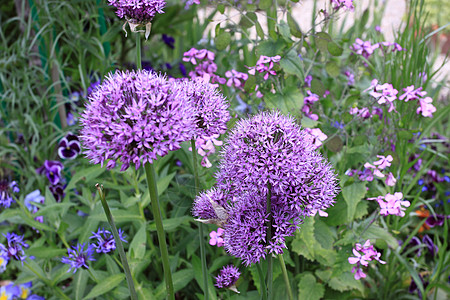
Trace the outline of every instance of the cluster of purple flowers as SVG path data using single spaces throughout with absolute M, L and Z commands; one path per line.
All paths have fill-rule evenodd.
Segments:
M 239 278 L 241 274 L 238 269 L 232 265 L 227 265 L 221 269 L 219 275 L 215 278 L 216 280 L 215 286 L 219 288 L 228 288 L 237 291 L 235 287 L 234 286 Z
M 353 0 L 331 0 L 331 4 L 333 5 L 333 9 L 338 10 L 338 9 L 343 8 L 347 10 L 354 11 Z
M 427 92 L 422 90 L 422 87 L 415 89 L 414 84 L 403 89 L 404 93 L 398 97 L 398 100 L 402 101 L 407 102 L 411 100 L 418 100 L 419 106 L 416 111 L 417 114 L 421 114 L 425 117 L 432 117 L 432 115 L 436 110 L 432 103 L 432 98 L 426 96 Z M 364 91 L 372 90 L 368 93 L 376 99 L 378 104 L 389 104 L 388 112 L 395 111 L 395 107 L 393 103 L 397 98 L 398 90 L 396 90 L 390 83 L 379 84 L 377 79 L 373 79 L 371 83 L 370 87 Z
M 8 233 L 5 235 L 4 233 L 3 235 L 7 240 L 6 246 L 0 243 L 0 273 L 4 272 L 8 263 L 12 259 L 23 262 L 27 256 L 25 254 L 23 248 L 27 248 L 29 246 L 23 240 L 24 236 L 19 236 L 14 233 Z
M 116 242 L 115 242 L 113 234 L 109 231 L 104 229 L 99 228 L 97 232 L 92 232 L 93 236 L 90 237 L 90 239 L 97 239 L 96 243 L 93 244 L 93 246 L 96 250 L 97 253 L 108 253 L 115 250 L 116 248 Z M 127 243 L 125 234 L 124 233 L 121 229 L 118 229 L 118 232 L 120 240 L 126 243 Z
M 32 282 L 28 282 L 23 284 L 16 285 L 12 282 L 8 284 L 8 285 L 0 287 L 0 299 L 4 300 L 15 299 L 38 300 L 45 300 L 45 298 L 37 295 L 35 294 L 31 294 Z
M 381 253 L 380 253 L 374 249 L 373 244 L 372 246 L 369 239 L 362 245 L 357 243 L 352 251 L 355 256 L 347 258 L 350 264 L 357 264 L 352 268 L 352 273 L 355 273 L 354 278 L 357 280 L 367 277 L 366 276 L 362 269 L 361 266 L 367 267 L 370 261 L 375 260 L 382 264 L 386 263 L 380 259 Z
M 216 188 L 199 195 L 194 202 L 193 214 L 207 222 L 215 223 L 224 229 L 224 245 L 227 252 L 242 259 L 245 265 L 258 262 L 265 257 L 267 252 L 281 254 L 285 245 L 285 238 L 294 234 L 303 218 L 318 210 L 323 210 L 332 205 L 338 189 L 336 177 L 329 163 L 316 151 L 312 136 L 295 123 L 293 119 L 275 112 L 261 113 L 248 119 L 241 120 L 230 135 L 222 151 L 222 158 L 216 178 L 218 183 Z M 270 194 L 270 209 L 267 209 L 267 199 Z M 268 226 L 270 226 L 271 236 L 267 238 Z
M 205 82 L 225 84 L 227 80 L 214 73 L 217 71 L 217 65 L 214 61 L 215 57 L 214 53 L 206 49 L 200 49 L 192 48 L 183 54 L 183 61 L 188 62 L 196 66 L 194 70 L 189 72 L 189 78 L 195 78 L 199 77 L 202 78 Z
M 353 170 L 351 169 L 347 170 L 345 174 L 348 176 L 358 175 L 359 180 L 366 181 L 370 182 L 374 180 L 374 176 L 381 178 L 385 178 L 386 185 L 390 186 L 394 186 L 396 182 L 394 175 L 390 171 L 387 175 L 381 172 L 391 165 L 393 158 L 391 155 L 386 156 L 380 155 L 376 156 L 380 159 L 372 163 L 366 162 L 364 165 L 364 171 Z
M 252 75 L 256 75 L 256 72 L 260 73 L 264 73 L 263 79 L 268 81 L 269 75 L 274 75 L 274 76 L 278 73 L 273 69 L 274 67 L 274 63 L 278 63 L 281 59 L 281 56 L 278 55 L 271 57 L 261 55 L 256 64 L 254 67 L 249 67 L 248 73 Z
M 396 215 L 401 217 L 405 216 L 405 209 L 410 206 L 410 202 L 406 200 L 403 200 L 403 194 L 400 192 L 396 192 L 393 194 L 388 193 L 384 196 L 380 196 L 373 198 L 368 198 L 368 200 L 376 200 L 380 207 L 380 214 L 384 216 L 391 215 Z
M 372 118 L 376 115 L 380 118 L 382 118 L 383 114 L 383 110 L 381 108 L 375 107 L 372 108 L 372 112 L 370 112 L 369 108 L 365 107 L 364 107 L 360 109 L 357 107 L 353 107 L 351 108 L 350 108 L 349 112 L 351 115 L 355 115 L 364 119 L 367 119 Z
M 133 163 L 137 170 L 141 164 L 151 163 L 159 157 L 165 156 L 169 152 L 180 148 L 182 142 L 197 138 L 206 140 L 224 132 L 230 116 L 227 110 L 228 104 L 223 96 L 210 84 L 199 79 L 189 80 L 168 80 L 163 76 L 152 72 L 139 70 L 141 71 L 118 71 L 114 74 L 109 74 L 106 79 L 95 91 L 91 96 L 81 119 L 82 124 L 81 137 L 84 145 L 87 149 L 86 154 L 92 163 L 99 163 L 103 166 L 105 162 L 108 169 L 114 168 L 119 159 L 122 163 L 121 171 L 125 170 Z
M 225 73 L 225 77 L 228 78 L 226 85 L 230 87 L 233 86 L 238 89 L 240 89 L 242 90 L 244 86 L 246 81 L 248 78 L 248 74 L 236 71 L 237 70 L 231 69 L 233 70 L 227 71 Z
M 392 47 L 391 52 L 397 51 L 406 51 L 406 49 L 402 48 L 398 43 L 384 42 L 377 43 L 373 44 L 370 43 L 370 41 L 364 41 L 359 38 L 357 38 L 354 43 L 350 48 L 354 53 L 362 56 L 367 59 L 373 54 L 375 50 L 379 48 L 384 49 L 382 50 L 389 48 L 387 47 Z
M 14 193 L 18 193 L 20 190 L 16 181 L 13 181 L 9 182 L 8 180 L 4 179 L 5 180 L 0 180 L 0 207 L 7 208 L 9 208 L 14 200 L 11 194 Z
M 311 135 L 312 137 L 312 144 L 313 144 L 315 149 L 319 148 L 322 144 L 322 142 L 326 140 L 329 137 L 320 130 L 322 129 L 316 128 L 312 128 L 314 129 L 309 128 L 305 128 L 305 131 Z
M 163 9 L 166 4 L 166 0 L 108 0 L 109 4 L 110 5 L 117 8 L 116 14 L 121 18 L 125 18 L 128 22 L 129 21 L 133 23 L 145 24 L 151 21 L 157 13 L 163 13 Z
M 318 115 L 311 112 L 313 104 L 318 101 L 319 101 L 319 96 L 315 94 L 308 90 L 307 93 L 308 96 L 304 97 L 304 104 L 302 108 L 302 112 L 309 118 L 316 121 L 320 118 L 319 117 Z

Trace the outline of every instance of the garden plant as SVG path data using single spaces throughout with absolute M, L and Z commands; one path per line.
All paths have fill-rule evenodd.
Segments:
M 264 299 L 448 299 L 450 292 L 450 254 L 448 240 L 450 209 L 450 145 L 448 81 L 440 75 L 448 62 L 437 37 L 448 33 L 450 25 L 433 19 L 424 0 L 407 0 L 401 26 L 388 35 L 380 28 L 388 1 L 326 0 L 84 0 L 18 0 L 1 2 L 0 8 L 0 300 L 19 299 Z

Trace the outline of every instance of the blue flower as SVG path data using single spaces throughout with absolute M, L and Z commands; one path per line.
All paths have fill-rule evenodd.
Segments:
M 27 248 L 29 246 L 23 240 L 24 236 L 19 236 L 14 233 L 8 233 L 3 235 L 7 238 L 7 247 L 2 244 L 0 244 L 0 253 L 2 252 L 6 252 L 8 259 L 14 258 L 16 260 L 21 261 L 25 260 L 26 256 L 23 250 L 23 248 Z
M 5 299 L 6 300 L 15 299 L 15 298 L 20 296 L 20 292 L 19 288 L 12 283 L 8 284 L 10 285 L 0 287 L 0 298 L 1 300 Z
M 40 209 L 33 203 L 39 203 L 43 204 L 46 198 L 41 195 L 39 190 L 35 190 L 27 195 L 24 200 L 24 203 L 28 210 L 33 213 L 35 213 Z
M 109 231 L 104 229 L 98 229 L 98 231 L 96 232 L 92 232 L 93 236 L 90 237 L 90 239 L 97 239 L 97 243 L 92 245 L 96 250 L 97 253 L 108 253 L 115 250 L 116 249 L 116 245 L 113 234 Z M 120 229 L 119 228 L 118 232 L 120 240 L 126 243 L 128 242 L 125 239 L 124 232 Z
M 85 250 L 85 244 L 78 243 L 76 247 L 75 246 L 71 247 L 74 249 L 68 249 L 68 257 L 64 257 L 60 260 L 64 263 L 70 265 L 68 272 L 70 272 L 72 268 L 75 274 L 77 270 L 82 267 L 89 268 L 87 264 L 88 261 L 96 261 L 92 256 L 94 251 L 94 245 L 87 245 L 87 247 Z
M 0 180 L 0 207 L 2 206 L 5 208 L 9 208 L 11 204 L 14 200 L 11 195 L 11 193 L 18 193 L 20 190 L 16 181 L 13 181 L 9 182 L 6 180 Z

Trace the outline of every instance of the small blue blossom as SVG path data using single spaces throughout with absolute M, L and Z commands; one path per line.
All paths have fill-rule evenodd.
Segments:
M 419 185 L 423 185 L 424 184 L 424 180 L 423 179 L 419 179 L 418 182 Z
M 20 296 L 20 292 L 19 288 L 12 283 L 9 284 L 4 286 L 1 286 L 0 289 L 0 298 L 1 300 L 5 299 L 6 300 L 13 299 Z
M 0 180 L 0 207 L 9 208 L 12 203 L 14 200 L 12 197 L 11 193 L 18 193 L 20 190 L 16 181 L 13 181 L 9 182 L 6 180 Z
M 16 260 L 21 261 L 25 260 L 26 256 L 24 252 L 23 248 L 27 248 L 29 246 L 23 240 L 23 236 L 16 235 L 15 233 L 8 233 L 3 235 L 7 238 L 7 247 L 0 243 L 0 253 L 5 251 L 8 258 L 8 260 L 12 258 Z
M 97 253 L 108 253 L 115 250 L 116 249 L 116 245 L 113 234 L 109 231 L 104 229 L 98 229 L 98 231 L 96 232 L 92 232 L 93 236 L 90 237 L 90 239 L 97 239 L 97 243 L 92 245 L 96 250 Z M 118 229 L 118 232 L 120 240 L 126 243 L 128 242 L 125 239 L 126 237 L 124 233 L 121 229 Z
M 28 210 L 33 213 L 35 213 L 40 209 L 33 203 L 39 203 L 43 204 L 45 200 L 45 197 L 41 195 L 39 190 L 35 190 L 27 195 L 24 200 L 24 203 Z
M 73 269 L 73 273 L 76 273 L 77 270 L 82 267 L 89 268 L 87 264 L 88 261 L 96 261 L 92 256 L 94 252 L 94 245 L 87 245 L 87 247 L 85 250 L 85 244 L 78 243 L 76 247 L 75 246 L 71 247 L 74 249 L 68 249 L 68 257 L 64 257 L 60 260 L 64 263 L 70 265 L 69 272 Z

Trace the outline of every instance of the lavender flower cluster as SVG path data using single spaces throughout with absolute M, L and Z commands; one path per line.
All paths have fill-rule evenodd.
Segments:
M 109 74 L 104 81 L 91 96 L 84 112 L 80 120 L 82 124 L 81 137 L 84 147 L 88 149 L 85 153 L 92 163 L 103 165 L 107 161 L 106 166 L 109 170 L 115 166 L 118 160 L 122 162 L 121 171 L 127 170 L 131 163 L 138 169 L 141 164 L 151 163 L 159 157 L 165 156 L 169 152 L 180 148 L 182 142 L 190 140 L 196 137 L 208 137 L 222 133 L 226 130 L 226 122 L 230 119 L 225 98 L 214 89 L 209 83 L 205 83 L 200 80 L 187 81 L 167 80 L 164 76 L 144 70 L 137 71 L 118 71 L 114 74 Z
M 109 4 L 110 5 L 117 8 L 116 14 L 121 18 L 124 18 L 133 23 L 137 23 L 144 24 L 150 22 L 157 13 L 163 13 L 163 9 L 166 5 L 166 1 L 162 0 L 108 0 Z
M 369 239 L 362 245 L 357 243 L 353 249 L 353 253 L 356 257 L 348 257 L 348 263 L 357 265 L 352 269 L 352 273 L 355 273 L 354 278 L 358 280 L 366 277 L 366 275 L 361 267 L 362 266 L 367 267 L 370 261 L 375 260 L 382 264 L 387 263 L 381 260 L 380 259 L 381 253 L 374 249 L 373 244 L 372 246 Z
M 261 113 L 249 119 L 240 120 L 230 135 L 221 153 L 222 158 L 217 175 L 217 187 L 198 196 L 194 202 L 193 215 L 210 223 L 215 223 L 224 229 L 224 245 L 227 252 L 242 259 L 245 265 L 259 262 L 261 258 L 265 258 L 267 252 L 281 254 L 285 245 L 285 238 L 293 235 L 301 223 L 303 218 L 331 206 L 338 191 L 336 176 L 330 164 L 316 151 L 312 136 L 289 118 L 274 111 Z M 268 196 L 270 200 L 270 208 L 266 209 Z M 273 234 L 268 238 L 269 228 Z

